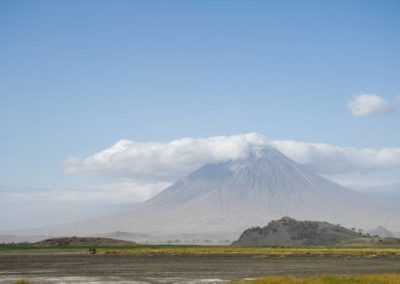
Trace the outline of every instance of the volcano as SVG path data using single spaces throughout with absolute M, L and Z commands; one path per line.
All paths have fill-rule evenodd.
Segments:
M 241 232 L 250 227 L 264 225 L 272 220 L 287 216 L 302 220 L 320 220 L 351 227 L 366 229 L 382 225 L 393 230 L 400 230 L 400 221 L 397 214 L 379 203 L 363 195 L 335 183 L 294 162 L 275 149 L 268 147 L 254 149 L 246 158 L 218 163 L 207 164 L 180 180 L 151 199 L 135 207 L 123 214 L 41 229 L 41 234 L 52 235 L 103 235 L 112 236 L 112 232 L 126 232 L 154 237 L 158 240 L 195 238 L 200 239 L 237 239 Z

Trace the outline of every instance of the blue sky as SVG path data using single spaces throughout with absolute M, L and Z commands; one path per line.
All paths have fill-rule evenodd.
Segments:
M 95 179 L 65 175 L 62 164 L 69 157 L 84 158 L 109 147 L 121 139 L 166 142 L 184 137 L 205 137 L 253 132 L 260 133 L 271 139 L 289 139 L 306 142 L 317 142 L 346 147 L 399 147 L 400 136 L 399 111 L 361 118 L 353 116 L 346 105 L 353 97 L 365 93 L 376 94 L 396 107 L 396 96 L 400 96 L 400 16 L 400 1 L 29 1 L 1 0 L 0 5 L 0 126 L 1 136 L 0 187 L 4 189 L 70 187 L 102 182 L 102 176 Z

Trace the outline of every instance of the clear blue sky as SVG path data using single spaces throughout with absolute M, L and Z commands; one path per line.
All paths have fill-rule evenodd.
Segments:
M 347 101 L 362 92 L 375 93 L 391 102 L 400 94 L 400 1 L 134 1 L 30 1 L 0 0 L 0 188 L 63 186 L 84 181 L 63 175 L 62 163 L 69 156 L 86 157 L 124 138 L 142 141 L 165 141 L 186 136 L 201 137 L 256 131 L 274 139 L 290 139 L 309 142 L 321 142 L 343 146 L 366 147 L 398 147 L 400 140 L 399 115 L 391 114 L 367 118 L 354 118 L 346 108 Z

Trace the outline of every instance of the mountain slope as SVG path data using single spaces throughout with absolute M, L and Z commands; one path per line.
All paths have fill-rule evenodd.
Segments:
M 376 235 L 383 238 L 396 238 L 397 236 L 396 234 L 388 230 L 384 227 L 383 226 L 379 226 L 374 229 L 368 231 L 369 234 L 374 236 L 375 235 Z
M 164 238 L 196 238 L 200 236 L 204 239 L 236 239 L 243 230 L 251 226 L 256 226 L 284 216 L 292 216 L 299 219 L 310 219 L 325 220 L 332 223 L 339 223 L 346 226 L 367 229 L 381 225 L 393 230 L 400 230 L 400 224 L 398 215 L 363 195 L 338 185 L 312 172 L 289 159 L 275 149 L 264 147 L 256 150 L 243 159 L 214 164 L 207 164 L 163 191 L 155 197 L 123 214 L 54 227 L 41 229 L 40 233 L 46 235 L 94 235 L 118 231 L 147 234 Z

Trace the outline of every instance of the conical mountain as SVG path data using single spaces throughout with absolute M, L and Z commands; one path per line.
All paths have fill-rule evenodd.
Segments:
M 180 238 L 180 236 L 187 235 L 209 238 L 237 238 L 243 230 L 252 226 L 264 225 L 272 220 L 287 216 L 302 220 L 320 220 L 352 227 L 367 229 L 381 225 L 393 230 L 400 230 L 400 223 L 397 212 L 391 212 L 383 206 L 361 194 L 341 186 L 324 178 L 289 159 L 273 148 L 263 147 L 254 150 L 246 158 L 218 163 L 206 164 L 186 177 L 177 182 L 146 202 L 124 214 L 55 227 L 42 231 L 44 233 L 55 234 L 91 235 L 117 231 L 147 234 L 153 236 L 164 236 Z

